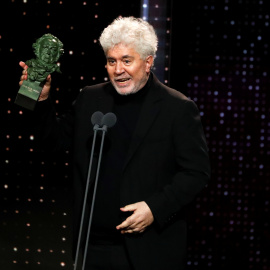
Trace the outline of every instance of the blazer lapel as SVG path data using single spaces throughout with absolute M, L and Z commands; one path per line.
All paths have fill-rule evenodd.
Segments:
M 111 91 L 117 91 L 115 90 L 114 90 L 111 84 L 107 84 L 104 90 L 105 91 L 100 91 L 100 95 L 97 102 L 98 104 L 97 103 L 98 110 L 105 114 L 112 111 L 113 107 L 113 105 L 114 101 L 111 93 L 113 92 Z
M 161 94 L 160 88 L 158 85 L 160 84 L 157 78 L 153 75 L 153 81 L 151 86 L 150 87 L 149 92 L 146 97 L 141 110 L 137 125 L 134 132 L 130 146 L 128 152 L 126 161 L 124 167 L 124 169 L 132 158 L 134 154 L 140 145 L 142 141 L 146 135 L 149 129 L 151 128 L 152 124 L 158 115 L 160 110 L 161 102 L 160 102 L 162 97 Z

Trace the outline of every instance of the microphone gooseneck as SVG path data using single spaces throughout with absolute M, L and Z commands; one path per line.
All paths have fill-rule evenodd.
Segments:
M 101 111 L 96 111 L 91 118 L 91 122 L 93 125 L 94 134 L 93 139 L 91 152 L 88 171 L 86 184 L 83 205 L 79 233 L 78 237 L 76 253 L 75 257 L 74 270 L 77 270 L 79 256 L 79 252 L 81 244 L 81 240 L 85 216 L 86 206 L 88 198 L 88 194 L 90 182 L 90 178 L 93 160 L 94 151 L 96 139 L 96 135 L 98 131 L 102 131 L 102 137 L 99 154 L 98 162 L 96 171 L 96 175 L 94 183 L 94 187 L 91 206 L 86 239 L 84 250 L 84 253 L 82 259 L 82 270 L 85 270 L 86 256 L 87 256 L 88 244 L 91 228 L 92 219 L 95 199 L 98 180 L 101 160 L 104 141 L 105 134 L 107 131 L 107 129 L 115 125 L 117 119 L 114 113 L 109 112 L 104 115 Z

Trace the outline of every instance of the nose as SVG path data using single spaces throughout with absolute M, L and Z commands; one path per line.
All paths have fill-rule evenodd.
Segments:
M 122 62 L 121 61 L 117 61 L 115 67 L 115 73 L 118 74 L 122 74 L 124 71 L 124 67 Z

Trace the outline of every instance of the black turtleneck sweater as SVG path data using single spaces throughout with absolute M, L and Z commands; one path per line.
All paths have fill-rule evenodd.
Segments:
M 113 90 L 114 105 L 113 110 L 117 118 L 116 124 L 107 131 L 110 132 L 110 142 L 105 142 L 102 157 L 97 189 L 91 232 L 92 238 L 108 241 L 117 239 L 120 234 L 116 229 L 116 226 L 120 224 L 125 218 L 126 214 L 121 213 L 120 208 L 124 205 L 120 205 L 119 196 L 119 186 L 122 175 L 122 171 L 133 133 L 136 127 L 137 122 L 144 99 L 152 81 L 151 75 L 146 85 L 136 93 L 127 95 L 121 95 L 116 92 L 116 90 Z

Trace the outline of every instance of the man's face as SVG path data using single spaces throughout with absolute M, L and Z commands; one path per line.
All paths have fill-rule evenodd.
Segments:
M 111 82 L 118 93 L 122 95 L 127 95 L 139 91 L 146 84 L 152 63 L 153 63 L 153 57 L 149 56 L 144 60 L 141 59 L 139 54 L 130 46 L 119 44 L 108 50 L 106 57 L 107 59 L 107 63 L 106 68 Z
M 58 45 L 56 41 L 52 39 L 44 39 L 40 44 L 40 58 L 43 62 L 48 63 L 52 63 L 57 61 L 58 51 Z

